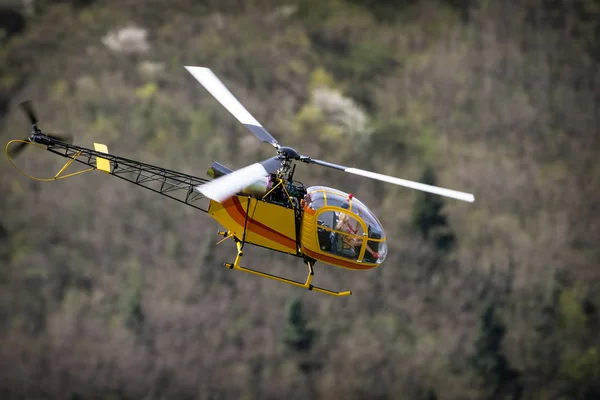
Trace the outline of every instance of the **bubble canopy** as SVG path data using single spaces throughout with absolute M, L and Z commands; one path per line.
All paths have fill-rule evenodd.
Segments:
M 307 206 L 316 211 L 318 241 L 321 251 L 358 262 L 380 264 L 385 260 L 387 253 L 386 237 L 383 227 L 373 212 L 357 198 L 340 190 L 322 186 L 308 187 L 305 199 Z

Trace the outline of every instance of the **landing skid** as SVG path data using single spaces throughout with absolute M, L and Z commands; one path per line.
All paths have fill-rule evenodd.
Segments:
M 314 268 L 313 270 L 314 263 L 308 260 L 304 260 L 308 267 L 308 274 L 305 282 L 304 283 L 285 278 L 243 267 L 239 264 L 243 255 L 243 251 L 242 251 L 244 243 L 234 237 L 237 248 L 237 255 L 233 264 L 231 263 L 225 263 L 224 266 L 228 268 L 246 272 L 252 274 L 271 279 L 306 289 L 338 297 L 351 295 L 351 291 L 338 292 L 327 289 L 314 286 L 311 284 L 314 273 Z M 233 236 L 231 232 L 218 232 L 226 238 Z

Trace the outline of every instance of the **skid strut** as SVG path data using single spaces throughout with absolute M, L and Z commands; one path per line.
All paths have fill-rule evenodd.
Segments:
M 308 274 L 305 282 L 304 283 L 285 278 L 243 267 L 240 264 L 241 259 L 243 254 L 242 249 L 244 243 L 236 239 L 237 251 L 237 255 L 233 264 L 231 263 L 225 263 L 224 266 L 228 268 L 242 271 L 292 285 L 314 291 L 334 296 L 346 296 L 351 295 L 351 291 L 338 292 L 327 289 L 314 286 L 311 284 L 314 273 L 313 264 L 315 263 L 308 260 L 305 261 L 308 267 Z M 233 235 L 229 232 L 221 235 L 228 237 Z

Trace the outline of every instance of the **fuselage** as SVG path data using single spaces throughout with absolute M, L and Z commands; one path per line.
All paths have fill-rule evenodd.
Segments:
M 239 241 L 274 250 L 295 256 L 316 260 L 328 264 L 355 270 L 365 270 L 379 266 L 385 259 L 387 252 L 386 238 L 382 225 L 373 213 L 359 200 L 351 195 L 335 189 L 322 186 L 314 186 L 306 189 L 301 185 L 267 176 L 263 181 L 257 182 L 222 203 L 211 201 L 207 212 Z M 232 171 L 216 162 L 209 170 L 208 175 L 214 178 Z

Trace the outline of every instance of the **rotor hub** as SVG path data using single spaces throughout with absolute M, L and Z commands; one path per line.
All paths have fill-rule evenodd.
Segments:
M 294 160 L 300 159 L 300 154 L 294 149 L 290 147 L 284 146 L 282 146 L 278 149 L 278 153 L 284 157 L 286 159 L 296 159 Z

